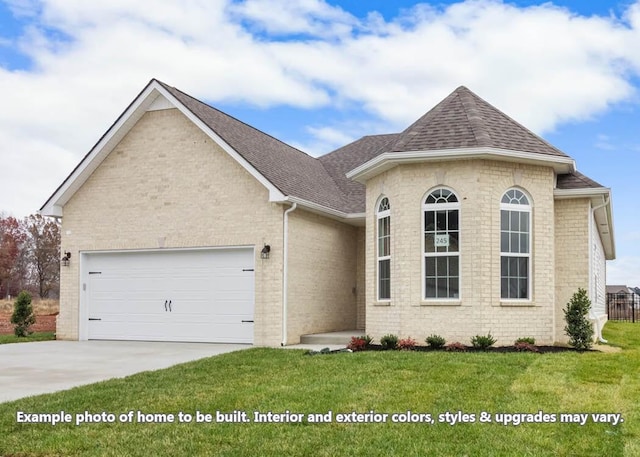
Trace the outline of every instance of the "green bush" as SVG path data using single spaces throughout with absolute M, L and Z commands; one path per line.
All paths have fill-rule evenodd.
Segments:
M 471 338 L 471 343 L 474 348 L 481 349 L 486 349 L 493 345 L 496 341 L 490 333 L 485 336 L 481 335 L 477 335 Z
M 445 338 L 444 338 L 439 335 L 431 334 L 433 335 L 428 336 L 425 341 L 430 347 L 437 349 L 441 348 L 445 346 L 446 342 Z
M 11 318 L 11 323 L 14 324 L 14 332 L 17 337 L 25 337 L 32 333 L 29 329 L 31 325 L 35 323 L 35 318 L 31 304 L 32 298 L 28 292 L 22 291 L 18 296 L 14 304 L 14 311 Z
M 584 350 L 591 348 L 593 341 L 593 337 L 594 333 L 592 324 L 587 317 L 591 304 L 585 289 L 580 288 L 574 294 L 564 310 L 565 320 L 567 324 L 564 329 L 569 339 L 569 344 L 577 349 Z
M 522 343 L 527 343 L 531 345 L 535 345 L 535 338 L 531 337 L 522 337 L 515 340 L 515 344 Z
M 367 347 L 368 346 L 372 344 L 373 339 L 371 336 L 367 335 L 363 335 L 359 337 L 359 338 L 365 341 Z
M 398 336 L 392 334 L 388 334 L 384 336 L 383 336 L 380 341 L 383 348 L 388 349 L 394 349 L 397 347 L 398 341 Z

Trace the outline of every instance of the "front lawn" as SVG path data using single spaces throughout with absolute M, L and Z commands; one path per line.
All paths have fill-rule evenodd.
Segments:
M 12 334 L 0 334 L 0 344 L 19 343 L 25 342 L 42 341 L 55 340 L 55 332 L 35 332 L 25 337 L 18 337 Z
M 604 336 L 625 349 L 616 353 L 562 353 L 550 354 L 516 353 L 368 352 L 305 356 L 302 351 L 256 348 L 62 392 L 0 404 L 0 455 L 106 455 L 194 455 L 329 456 L 344 455 L 461 456 L 640 456 L 640 324 L 608 323 Z M 84 412 L 116 415 L 115 423 L 49 424 L 17 423 L 17 411 L 32 413 L 69 413 L 74 420 Z M 320 413 L 331 422 L 322 423 L 260 423 L 215 423 L 216 412 L 228 413 L 228 419 L 254 418 L 254 413 Z M 585 425 L 560 422 L 562 413 L 621 413 L 623 424 L 595 423 L 589 414 Z M 138 423 L 138 411 L 149 414 L 189 414 L 195 416 L 190 423 Z M 338 414 L 369 413 L 389 414 L 385 423 L 338 423 Z M 393 422 L 393 413 L 424 420 L 430 415 L 434 422 L 410 423 Z M 532 413 L 517 419 L 534 421 L 546 414 L 550 422 L 513 425 L 516 413 Z M 197 412 L 212 414 L 213 423 L 196 423 Z M 118 414 L 133 411 L 134 423 L 119 423 Z M 481 413 L 489 413 L 492 422 L 480 422 Z M 495 422 L 511 418 L 508 426 Z

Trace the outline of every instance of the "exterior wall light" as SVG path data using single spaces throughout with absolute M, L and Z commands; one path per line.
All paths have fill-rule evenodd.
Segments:
M 64 255 L 61 260 L 61 265 L 67 267 L 68 267 L 70 263 L 71 253 L 69 252 L 65 252 Z
M 261 259 L 269 259 L 270 252 L 271 248 L 270 245 L 265 244 L 262 250 L 261 251 Z

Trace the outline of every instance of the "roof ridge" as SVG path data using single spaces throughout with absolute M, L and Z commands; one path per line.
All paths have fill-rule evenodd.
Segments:
M 479 146 L 490 146 L 492 138 L 488 130 L 484 119 L 477 104 L 477 100 L 473 93 L 469 89 L 464 86 L 460 86 L 454 91 L 459 97 L 472 132 Z

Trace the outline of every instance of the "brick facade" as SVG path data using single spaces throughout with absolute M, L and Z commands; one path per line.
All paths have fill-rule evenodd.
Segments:
M 554 174 L 551 168 L 485 160 L 471 160 L 439 163 L 426 163 L 398 166 L 371 179 L 367 184 L 367 212 L 366 273 L 369 279 L 366 292 L 366 332 L 376 339 L 389 332 L 404 337 L 410 336 L 421 342 L 432 333 L 444 336 L 447 340 L 468 343 L 471 336 L 490 333 L 498 339 L 498 344 L 511 344 L 518 337 L 531 336 L 541 343 L 552 343 L 556 338 L 554 319 L 555 296 L 554 187 Z M 442 185 L 455 191 L 460 201 L 460 255 L 461 299 L 452 301 L 423 300 L 422 272 L 422 203 L 429 192 Z M 500 200 L 505 191 L 514 186 L 525 190 L 532 200 L 532 291 L 530 301 L 506 301 L 500 299 Z M 382 194 L 390 199 L 392 232 L 391 261 L 392 288 L 390 303 L 377 302 L 375 287 L 376 268 L 375 245 L 375 203 Z
M 268 202 L 268 191 L 225 152 L 176 109 L 146 113 L 64 207 L 61 249 L 72 253 L 71 266 L 61 268 L 60 312 L 57 329 L 58 339 L 78 339 L 80 295 L 79 260 L 81 251 L 144 249 L 158 249 L 162 243 L 167 248 L 237 246 L 255 246 L 261 248 L 265 242 L 272 246 L 270 260 L 262 260 L 257 248 L 255 263 L 255 327 L 254 342 L 258 345 L 279 345 L 281 336 L 283 206 Z

